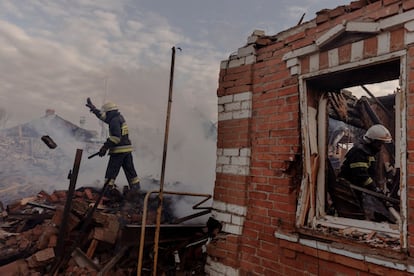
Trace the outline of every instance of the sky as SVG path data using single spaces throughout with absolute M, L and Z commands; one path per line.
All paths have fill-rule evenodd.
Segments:
M 0 128 L 11 127 L 43 116 L 46 109 L 54 109 L 58 115 L 76 124 L 85 119 L 84 128 L 100 131 L 101 125 L 85 106 L 87 96 L 99 107 L 106 101 L 112 101 L 118 105 L 130 128 L 140 135 L 132 137 L 136 152 L 136 166 L 139 173 L 159 178 L 165 128 L 172 52 L 172 47 L 180 47 L 182 51 L 177 50 L 175 58 L 173 96 L 169 129 L 168 156 L 166 178 L 172 181 L 183 181 L 197 191 L 212 192 L 215 174 L 216 142 L 208 132 L 208 125 L 217 121 L 217 91 L 220 62 L 245 45 L 248 37 L 255 30 L 264 30 L 267 35 L 274 35 L 297 24 L 305 12 L 303 23 L 314 19 L 317 12 L 325 8 L 332 9 L 341 5 L 347 5 L 351 1 L 319 0 L 176 0 L 172 1 L 146 0 L 74 0 L 66 1 L 48 0 L 28 1 L 0 0 L 0 117 Z
M 7 110 L 7 121 L 0 127 L 10 127 L 43 115 L 46 108 L 55 109 L 57 114 L 79 124 L 80 117 L 85 115 L 85 127 L 96 128 L 96 121 L 88 112 L 84 105 L 87 97 L 91 97 L 98 107 L 106 100 L 115 101 L 127 115 L 154 126 L 154 118 L 165 117 L 168 89 L 172 46 L 179 47 L 183 50 L 177 52 L 174 73 L 174 105 L 196 110 L 208 119 L 214 121 L 217 115 L 216 93 L 220 61 L 227 59 L 230 54 L 245 45 L 248 36 L 256 29 L 264 30 L 269 36 L 296 25 L 304 12 L 306 21 L 313 19 L 317 11 L 350 3 L 346 1 L 317 0 L 285 1 L 261 0 L 250 1 L 240 0 L 209 1 L 189 0 L 161 1 L 153 0 L 120 0 L 24 1 L 0 0 L 0 108 Z

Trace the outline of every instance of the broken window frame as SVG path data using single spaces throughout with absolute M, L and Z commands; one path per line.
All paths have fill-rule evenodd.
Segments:
M 407 173 L 406 156 L 406 131 L 407 127 L 406 118 L 406 65 L 406 49 L 396 52 L 360 61 L 345 64 L 331 68 L 305 74 L 299 75 L 299 88 L 302 142 L 303 168 L 303 174 L 297 206 L 296 219 L 296 227 L 300 228 L 305 227 L 315 229 L 320 226 L 339 229 L 337 230 L 353 227 L 363 232 L 379 231 L 400 239 L 400 250 L 407 249 L 407 220 L 406 177 Z M 396 94 L 395 135 L 395 164 L 400 167 L 400 211 L 401 221 L 399 225 L 331 216 L 325 213 L 325 176 L 326 172 L 325 165 L 328 150 L 327 143 L 327 103 L 327 97 L 319 94 L 320 98 L 316 100 L 316 107 L 309 102 L 307 84 L 308 79 L 328 74 L 348 70 L 353 70 L 361 66 L 369 66 L 397 59 L 400 63 L 400 72 L 399 83 L 402 93 Z

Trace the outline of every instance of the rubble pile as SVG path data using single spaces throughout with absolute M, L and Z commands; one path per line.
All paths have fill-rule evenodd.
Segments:
M 0 275 L 136 275 L 145 193 L 128 194 L 126 190 L 122 193 L 117 190 L 106 192 L 100 197 L 101 190 L 87 187 L 77 189 L 71 199 L 67 197 L 68 192 L 62 190 L 49 193 L 42 191 L 35 196 L 16 201 L 4 206 L 0 203 L 1 226 L 0 231 Z M 157 272 L 161 274 L 176 275 L 203 275 L 205 256 L 205 245 L 208 241 L 210 231 L 204 225 L 174 224 L 175 218 L 172 211 L 172 200 L 164 196 L 158 253 Z M 158 198 L 154 197 L 149 199 L 147 212 L 142 273 L 150 275 L 153 263 L 154 250 L 154 232 L 158 202 Z

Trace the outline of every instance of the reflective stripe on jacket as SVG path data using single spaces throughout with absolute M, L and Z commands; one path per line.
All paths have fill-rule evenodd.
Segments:
M 124 118 L 118 110 L 109 111 L 105 113 L 97 109 L 96 108 L 93 112 L 97 117 L 103 121 L 108 124 L 109 132 L 109 136 L 104 144 L 109 150 L 109 154 L 123 153 L 128 152 L 132 152 L 133 150 L 130 140 L 128 136 L 128 127 Z
M 338 176 L 344 178 L 352 183 L 361 187 L 363 187 L 374 183 L 374 179 L 372 178 L 375 174 L 376 162 L 374 154 L 364 145 L 356 145 L 345 155 L 345 159 L 341 167 L 341 170 Z

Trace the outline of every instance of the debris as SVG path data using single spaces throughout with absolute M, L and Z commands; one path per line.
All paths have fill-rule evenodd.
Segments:
M 371 231 L 367 232 L 355 227 L 348 227 L 340 229 L 318 225 L 318 232 L 331 235 L 338 237 L 342 241 L 344 239 L 351 240 L 358 243 L 367 245 L 371 248 L 387 248 L 397 252 L 401 250 L 399 237 L 392 237 L 384 232 L 376 231 Z
M 57 145 L 50 136 L 46 135 L 45 135 L 41 137 L 41 140 L 51 149 L 53 149 L 57 147 Z
M 376 235 L 376 231 L 372 231 L 371 233 L 367 234 L 366 239 L 369 240 L 374 239 L 372 238 Z
M 89 187 L 81 187 L 74 192 L 72 200 L 72 207 L 67 218 L 66 235 L 64 241 L 63 256 L 67 256 L 66 262 L 62 262 L 54 275 L 97 275 L 129 275 L 136 274 L 138 254 L 140 227 L 145 194 L 141 192 L 134 200 L 120 200 L 109 195 L 104 195 L 100 203 L 104 208 L 95 210 L 92 216 L 90 224 L 85 226 L 85 217 L 90 209 L 90 204 L 99 198 L 100 190 Z M 51 194 L 41 191 L 36 196 L 14 202 L 7 206 L 3 220 L 0 224 L 0 274 L 5 275 L 15 273 L 21 275 L 44 275 L 49 273 L 57 259 L 56 251 L 58 237 L 64 214 L 67 191 L 56 191 Z M 213 228 L 211 218 L 208 225 L 172 224 L 178 220 L 173 214 L 171 198 L 166 197 L 164 201 L 159 247 L 160 257 L 158 261 L 157 272 L 166 273 L 178 271 L 193 275 L 204 275 L 204 265 L 206 258 L 205 246 L 213 232 L 217 233 L 217 224 Z M 151 271 L 153 262 L 153 240 L 157 201 L 155 196 L 149 203 L 147 221 L 147 237 L 145 241 L 145 253 L 143 257 L 143 271 Z M 76 244 L 72 252 L 68 251 Z M 85 232 L 81 233 L 82 228 Z

